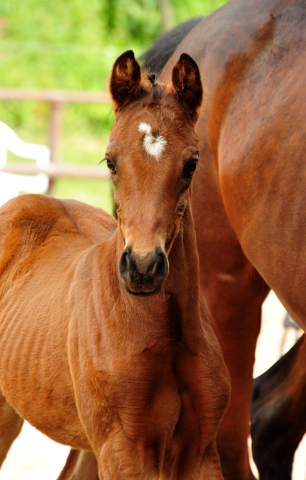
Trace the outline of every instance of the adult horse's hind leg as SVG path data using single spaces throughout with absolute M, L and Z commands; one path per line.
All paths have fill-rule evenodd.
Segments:
M 93 452 L 81 450 L 77 450 L 71 449 L 66 461 L 65 465 L 57 480 L 99 480 L 98 473 L 98 466 L 96 458 Z
M 14 441 L 18 436 L 21 430 L 24 421 L 15 411 L 7 401 L 0 390 L 0 467 L 1 467 L 5 459 L 10 448 Z

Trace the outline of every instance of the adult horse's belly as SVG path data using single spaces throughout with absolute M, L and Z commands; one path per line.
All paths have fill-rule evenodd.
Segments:
M 90 449 L 88 441 L 78 415 L 67 357 L 67 323 L 63 310 L 63 305 L 57 291 L 55 278 L 47 280 L 43 275 L 31 279 L 28 275 L 24 275 L 16 281 L 9 291 L 0 301 L 0 387 L 4 395 L 20 416 L 27 420 L 38 429 L 57 442 L 70 445 L 75 448 Z
M 218 156 L 221 188 L 226 210 L 246 255 L 269 285 L 276 293 L 287 309 L 300 325 L 306 328 L 306 301 L 304 292 L 306 283 L 306 166 L 305 153 L 306 131 L 306 104 L 304 100 L 306 94 L 305 75 L 306 56 L 304 51 L 289 52 L 276 60 L 272 55 L 277 55 L 277 47 L 273 48 L 252 66 L 236 93 L 223 120 L 219 139 Z

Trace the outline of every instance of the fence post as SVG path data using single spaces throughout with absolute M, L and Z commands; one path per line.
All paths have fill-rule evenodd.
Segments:
M 59 136 L 61 125 L 61 118 L 62 102 L 51 102 L 50 130 L 50 137 L 49 141 L 50 145 L 50 152 L 51 150 L 50 158 L 51 168 L 53 163 L 59 162 Z M 48 194 L 51 195 L 54 182 L 54 178 L 49 180 Z

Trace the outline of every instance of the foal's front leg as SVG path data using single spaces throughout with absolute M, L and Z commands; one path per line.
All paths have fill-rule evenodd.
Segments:
M 9 451 L 11 446 L 20 433 L 24 421 L 15 411 L 7 401 L 0 390 L 0 467 L 1 467 Z

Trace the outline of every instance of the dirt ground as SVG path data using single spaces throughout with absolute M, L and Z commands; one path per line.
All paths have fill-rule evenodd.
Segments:
M 62 468 L 69 451 L 68 447 L 56 444 L 40 433 L 28 424 L 25 424 L 22 433 L 15 442 L 1 471 L 0 476 L 0 480 L 55 480 Z M 284 335 L 283 320 L 285 316 L 285 310 L 278 301 L 273 293 L 271 293 L 264 304 L 263 311 L 263 320 L 262 329 L 258 343 L 256 357 L 256 362 L 254 370 L 254 376 L 260 375 L 279 358 L 280 354 L 289 349 L 296 340 L 296 330 L 292 328 L 287 329 L 284 349 L 280 352 L 284 339 Z M 304 437 L 296 454 L 293 473 L 293 480 L 306 480 L 306 438 Z

